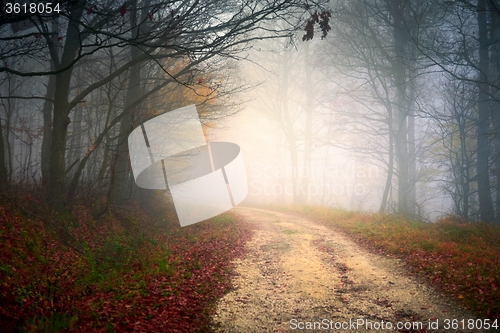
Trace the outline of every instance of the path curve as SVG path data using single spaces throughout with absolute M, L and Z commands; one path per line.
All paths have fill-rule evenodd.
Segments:
M 235 260 L 234 290 L 225 295 L 218 303 L 214 319 L 216 331 L 229 333 L 276 332 L 294 332 L 298 331 L 315 332 L 335 331 L 342 332 L 374 332 L 376 327 L 387 331 L 418 332 L 417 326 L 413 329 L 396 329 L 399 322 L 406 326 L 423 324 L 424 332 L 455 332 L 460 330 L 444 329 L 445 320 L 476 318 L 471 314 L 462 310 L 410 275 L 399 260 L 370 253 L 339 233 L 306 219 L 292 215 L 252 208 L 237 208 L 234 212 L 257 227 L 254 237 L 246 244 L 247 252 L 245 257 Z M 430 319 L 434 323 L 438 320 L 440 329 L 426 328 Z

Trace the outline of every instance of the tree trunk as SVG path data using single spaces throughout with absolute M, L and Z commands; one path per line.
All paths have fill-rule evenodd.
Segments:
M 490 55 L 490 63 L 491 67 L 489 72 L 491 76 L 489 81 L 493 83 L 491 87 L 491 96 L 494 96 L 491 100 L 491 114 L 493 126 L 495 131 L 494 140 L 495 154 L 494 158 L 495 164 L 495 170 L 496 186 L 495 190 L 496 196 L 495 201 L 496 219 L 496 223 L 500 223 L 500 92 L 498 88 L 500 81 L 500 70 L 499 66 L 500 56 L 500 45 L 497 44 L 500 39 L 500 18 L 498 12 L 493 9 L 490 12 L 491 27 L 490 46 L 491 50 Z M 500 8 L 498 1 L 494 1 L 495 7 Z
M 289 70 L 291 59 L 291 51 L 285 49 L 283 56 L 283 64 L 281 73 L 282 77 L 281 92 L 281 107 L 283 114 L 283 118 L 281 126 L 285 133 L 285 134 L 289 148 L 292 170 L 293 204 L 299 203 L 299 198 L 298 179 L 299 175 L 298 168 L 299 164 L 298 159 L 298 155 L 296 137 L 294 132 L 293 123 L 290 118 L 288 102 Z
M 53 103 L 55 91 L 56 77 L 55 75 L 49 75 L 46 94 L 45 95 L 46 99 L 44 103 L 42 111 L 43 117 L 43 134 L 41 152 L 41 162 L 42 184 L 42 189 L 46 190 L 50 181 L 50 154 L 52 130 L 52 119 Z M 54 45 L 56 42 L 57 37 L 59 34 L 59 24 L 58 24 L 57 18 L 52 20 L 52 28 Z M 55 70 L 55 59 L 51 59 L 51 70 Z M 60 54 L 56 51 L 55 57 L 59 58 Z
M 131 109 L 122 119 L 120 125 L 120 129 L 114 163 L 114 184 L 111 193 L 111 202 L 118 204 L 122 204 L 130 197 L 130 193 L 127 193 L 128 189 L 128 183 L 131 171 L 129 161 L 128 136 L 133 129 L 133 116 L 135 108 Z M 126 108 L 133 104 L 141 96 L 141 63 L 131 65 L 126 98 L 125 107 Z M 134 1 L 131 10 L 131 21 L 133 37 L 139 38 L 139 28 L 137 25 L 137 11 L 136 9 L 137 1 Z M 141 49 L 135 46 L 131 46 L 131 57 L 132 61 L 138 58 L 142 55 Z
M 0 122 L 0 188 L 5 186 L 7 182 L 7 171 L 5 163 L 5 150 L 3 137 L 3 133 L 1 121 Z
M 68 116 L 70 111 L 68 104 L 68 99 L 73 68 L 71 64 L 75 58 L 77 52 L 80 47 L 79 24 L 84 8 L 85 1 L 79 1 L 79 5 L 76 5 L 71 12 L 71 20 L 67 30 L 67 36 L 61 62 L 59 68 L 70 67 L 65 71 L 56 75 L 54 99 L 54 112 L 52 134 L 50 148 L 50 176 L 48 188 L 48 202 L 57 210 L 63 210 L 65 201 L 65 182 L 66 178 L 65 171 L 65 158 L 67 127 L 70 121 Z
M 460 145 L 461 143 L 460 152 L 460 160 L 459 165 L 455 166 L 460 169 L 459 178 L 461 182 L 462 192 L 462 204 L 461 215 L 466 221 L 469 217 L 469 207 L 470 185 L 470 161 L 468 157 L 467 146 L 467 130 L 466 132 L 467 121 L 465 117 L 461 117 L 459 124 L 460 136 Z
M 410 92 L 407 105 L 408 115 L 408 155 L 409 159 L 408 172 L 408 214 L 411 216 L 415 216 L 416 212 L 416 182 L 417 178 L 416 171 L 416 158 L 415 135 L 415 116 L 413 108 L 413 104 L 415 89 L 413 81 L 409 83 L 409 87 Z
M 490 90 L 487 81 L 487 76 L 489 72 L 489 64 L 488 31 L 486 15 L 486 0 L 478 0 L 477 18 L 479 37 L 479 65 L 480 73 L 478 103 L 477 136 L 477 173 L 479 202 L 480 218 L 485 222 L 490 222 L 494 220 L 494 214 L 489 177 L 489 134 L 490 120 L 489 97 Z
M 407 115 L 406 86 L 405 49 L 407 41 L 404 31 L 404 8 L 406 5 L 406 1 L 400 2 L 399 1 L 390 3 L 391 12 L 394 21 L 393 32 L 395 59 L 393 67 L 396 90 L 395 126 L 396 131 L 395 140 L 395 150 L 398 166 L 398 214 L 409 215 L 409 207 L 408 196 L 409 192 L 408 165 L 408 136 Z
M 394 147 L 393 139 L 394 135 L 392 129 L 392 117 L 389 117 L 389 148 L 388 146 L 389 151 L 388 158 L 389 158 L 388 165 L 388 172 L 385 186 L 381 203 L 379 210 L 380 213 L 384 213 L 386 210 L 389 192 L 392 186 L 392 182 L 394 167 L 394 150 L 393 145 Z
M 83 107 L 79 104 L 73 108 L 73 112 L 71 122 L 71 133 L 69 137 L 68 154 L 66 161 L 66 170 L 67 177 L 71 177 L 74 172 L 70 172 L 69 168 L 73 169 L 78 160 L 80 159 L 82 143 L 82 127 Z M 80 66 L 75 66 L 75 76 L 77 80 L 81 77 L 82 66 L 78 65 Z M 77 86 L 77 94 L 79 93 L 79 89 Z
M 53 105 L 52 101 L 46 100 L 45 99 L 42 111 L 43 117 L 43 135 L 41 151 L 41 163 L 42 183 L 42 187 L 46 188 L 49 183 L 50 177 L 50 149 L 51 145 L 52 123 L 52 111 Z M 53 100 L 54 98 L 54 94 L 56 77 L 54 75 L 50 75 L 47 87 L 46 98 Z
M 306 194 L 302 196 L 301 201 L 304 205 L 308 203 L 309 195 L 309 188 L 311 171 L 312 139 L 312 128 L 313 106 L 313 99 L 312 74 L 312 67 L 310 54 L 309 43 L 305 43 L 304 47 L 305 51 L 305 79 L 306 101 L 305 109 L 306 115 L 305 131 L 304 158 L 303 164 L 304 172 L 302 183 Z
M 14 114 L 17 104 L 15 99 L 8 99 L 5 107 L 6 111 L 5 136 L 4 148 L 6 149 L 4 153 L 4 157 L 6 161 L 7 173 L 7 180 L 12 181 L 14 170 L 14 166 L 13 164 L 15 147 L 11 145 L 15 145 L 15 141 L 14 130 L 12 130 L 12 117 Z M 16 89 L 18 78 L 7 73 L 7 95 L 11 96 Z

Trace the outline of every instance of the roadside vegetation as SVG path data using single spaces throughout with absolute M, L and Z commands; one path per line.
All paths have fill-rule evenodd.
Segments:
M 430 223 L 412 220 L 401 216 L 372 213 L 361 213 L 323 207 L 301 206 L 274 206 L 269 208 L 289 213 L 295 213 L 315 220 L 330 228 L 335 229 L 346 234 L 362 245 L 375 252 L 389 256 L 403 259 L 413 273 L 424 278 L 441 292 L 453 298 L 460 304 L 476 313 L 480 318 L 500 318 L 500 226 L 482 223 L 470 223 L 453 216 L 442 218 L 435 223 Z
M 0 326 L 3 332 L 137 332 L 211 332 L 210 316 L 214 310 L 215 301 L 230 289 L 231 268 L 229 264 L 232 259 L 242 254 L 243 246 L 251 235 L 251 227 L 228 213 L 198 224 L 181 228 L 175 216 L 165 203 L 153 197 L 147 206 L 136 203 L 99 214 L 88 200 L 75 206 L 65 215 L 53 213 L 38 199 L 27 192 L 18 189 L 14 192 L 0 194 Z

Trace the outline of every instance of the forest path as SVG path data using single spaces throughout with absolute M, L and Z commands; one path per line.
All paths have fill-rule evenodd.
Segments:
M 475 317 L 458 308 L 410 275 L 399 260 L 370 253 L 339 233 L 304 218 L 272 211 L 250 208 L 237 208 L 236 213 L 255 225 L 257 229 L 253 239 L 246 244 L 247 252 L 244 258 L 236 259 L 236 275 L 233 280 L 235 289 L 219 300 L 214 318 L 217 332 L 288 332 L 293 331 L 324 332 L 329 330 L 343 332 L 373 332 L 377 328 L 388 328 L 390 321 L 395 332 L 398 321 L 410 326 L 420 321 L 425 329 L 420 332 L 455 332 L 461 330 L 443 329 L 445 319 L 467 319 Z M 439 329 L 426 328 L 430 318 L 434 322 L 439 319 Z M 400 332 L 417 332 L 417 329 L 401 329 Z M 354 329 L 351 324 L 361 324 Z

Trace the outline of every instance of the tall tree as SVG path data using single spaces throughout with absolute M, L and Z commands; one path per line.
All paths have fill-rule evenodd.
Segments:
M 402 214 L 415 215 L 417 171 L 415 159 L 417 151 L 415 127 L 417 88 L 416 78 L 424 72 L 426 64 L 420 63 L 413 45 L 418 37 L 418 32 L 425 25 L 425 5 L 422 10 L 413 1 L 381 1 L 359 0 L 340 3 L 336 16 L 332 19 L 335 25 L 332 34 L 332 47 L 327 54 L 332 66 L 342 73 L 342 82 L 337 84 L 347 97 L 360 105 L 360 109 L 350 111 L 351 116 L 360 118 L 352 122 L 351 129 L 373 143 L 373 150 L 369 151 L 369 145 L 351 147 L 352 149 L 378 159 L 387 166 L 387 176 L 382 195 L 380 210 L 384 211 L 387 207 L 395 175 L 397 182 L 397 211 Z M 347 80 L 353 84 L 346 84 Z
M 288 26 L 283 29 L 269 29 L 271 22 L 278 18 L 296 16 L 296 21 L 300 22 L 300 16 L 305 14 L 301 1 L 270 0 L 257 3 L 253 1 L 172 1 L 154 0 L 134 1 L 119 5 L 112 1 L 96 1 L 77 0 L 59 3 L 58 9 L 61 13 L 30 15 L 15 18 L 31 22 L 33 26 L 13 37 L 7 35 L 4 28 L 0 37 L 4 44 L 2 59 L 15 58 L 23 54 L 23 61 L 39 61 L 43 66 L 29 71 L 17 70 L 8 66 L 0 66 L 0 72 L 8 72 L 20 76 L 54 76 L 54 81 L 49 164 L 48 199 L 56 207 L 63 208 L 66 188 L 66 171 L 65 164 L 68 126 L 71 122 L 70 115 L 76 105 L 90 94 L 128 71 L 132 77 L 138 66 L 148 63 L 158 65 L 168 78 L 182 84 L 192 84 L 193 77 L 187 74 L 201 64 L 217 57 L 237 57 L 240 52 L 247 49 L 253 40 L 264 38 L 275 38 L 289 35 L 296 27 Z M 113 72 L 89 83 L 77 94 L 71 89 L 74 78 L 73 68 L 85 58 L 89 59 L 107 48 L 118 48 L 129 47 L 135 55 L 124 58 Z M 162 59 L 187 59 L 184 69 L 177 69 L 173 75 L 162 64 Z M 48 23 L 59 17 L 58 27 L 50 29 Z M 158 91 L 164 83 L 160 82 L 157 86 L 149 86 L 150 92 Z M 12 17 L 2 17 L 2 23 L 14 23 Z M 46 99 L 51 100 L 51 88 L 46 91 Z M 144 36 L 136 32 L 148 26 Z M 129 104 L 133 101 L 135 92 L 130 91 Z M 130 105 L 129 112 L 137 105 Z M 48 103 L 44 109 L 49 109 Z
M 490 87 L 488 84 L 488 76 L 490 68 L 489 45 L 488 38 L 489 32 L 487 20 L 486 0 L 478 0 L 477 11 L 478 38 L 479 48 L 479 81 L 477 130 L 477 174 L 480 215 L 481 219 L 486 222 L 490 222 L 494 220 L 494 211 L 491 193 L 489 172 L 490 132 Z
M 0 187 L 3 187 L 7 182 L 7 170 L 5 164 L 5 155 L 4 151 L 5 151 L 3 136 L 3 134 L 2 125 L 0 121 Z

